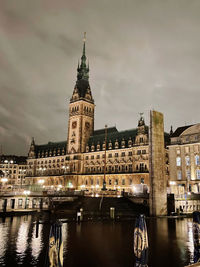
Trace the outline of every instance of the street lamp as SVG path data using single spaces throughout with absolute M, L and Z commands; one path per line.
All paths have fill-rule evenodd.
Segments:
M 25 210 L 27 207 L 27 198 L 29 194 L 30 196 L 30 191 L 28 190 L 26 190 L 23 192 L 26 197 L 25 200 Z

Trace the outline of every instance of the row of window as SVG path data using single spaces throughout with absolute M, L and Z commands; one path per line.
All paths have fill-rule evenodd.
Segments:
M 190 170 L 186 170 L 186 177 L 189 181 L 191 178 L 191 171 Z M 179 171 L 178 170 L 177 175 L 178 180 L 181 180 L 182 178 L 182 173 L 183 172 Z M 196 172 L 196 179 L 200 179 L 200 169 L 197 169 Z
M 128 179 L 122 178 L 121 181 L 121 185 L 132 185 L 133 182 L 132 179 L 126 180 Z M 118 184 L 119 186 L 119 178 L 118 180 L 117 178 L 113 180 L 111 179 L 108 180 L 108 185 L 113 185 L 113 184 L 117 186 Z M 94 185 L 94 181 L 92 178 L 89 180 L 88 181 L 86 178 L 85 183 L 86 186 L 90 185 L 92 186 Z M 100 185 L 100 179 L 97 179 L 96 181 L 96 185 Z M 141 178 L 140 180 L 141 184 L 144 184 L 144 178 Z
M 191 152 L 189 151 L 193 152 L 194 150 L 194 153 L 198 153 L 199 151 L 199 146 L 197 145 L 192 146 L 190 147 L 191 146 L 186 146 L 182 148 L 183 150 L 184 148 L 184 152 L 182 149 L 182 153 L 183 152 L 187 154 Z M 176 151 L 177 155 L 181 154 L 181 149 L 179 148 L 177 148 Z
M 113 172 L 118 172 L 123 171 L 121 172 L 127 171 L 131 172 L 133 171 L 133 167 L 132 164 L 128 164 L 130 165 L 120 165 L 122 166 L 117 165 L 113 166 L 114 165 L 110 165 L 106 167 L 106 171 Z M 85 169 L 86 173 L 90 172 L 92 173 L 99 172 L 103 172 L 104 170 L 104 166 L 100 167 L 86 167 Z M 136 171 L 141 172 L 146 172 L 148 169 L 146 164 L 142 163 L 138 164 L 140 165 L 136 165 Z
M 14 168 L 15 170 L 18 166 L 19 169 L 24 169 L 28 168 L 25 166 L 11 165 L 0 165 L 0 168 L 8 168 L 6 169 L 10 168 L 8 169 Z
M 190 156 L 186 156 L 185 158 L 185 162 L 186 166 L 189 166 L 191 161 Z M 195 155 L 194 160 L 195 158 L 195 163 L 196 165 L 200 165 L 200 160 L 199 155 Z M 176 164 L 177 166 L 181 166 L 181 157 L 177 157 L 176 160 Z
M 132 151 L 129 151 L 127 155 L 126 152 L 121 152 L 121 157 L 125 157 L 126 155 L 131 156 L 132 156 Z M 119 157 L 119 153 L 115 153 L 114 155 L 110 153 L 106 156 L 109 158 L 115 157 Z M 90 159 L 94 159 L 95 157 L 94 155 L 91 155 L 91 158 L 90 156 L 86 156 L 85 158 L 86 160 Z M 97 155 L 96 155 L 96 159 L 100 159 L 101 156 L 99 154 Z M 102 158 L 105 158 L 105 154 L 102 154 Z M 146 153 L 146 149 L 145 151 L 144 155 Z
M 47 164 L 49 161 L 49 163 L 53 162 L 51 163 L 60 162 L 64 162 L 64 159 L 58 159 L 56 160 L 51 160 L 47 161 L 47 160 L 39 162 L 41 161 L 38 161 L 37 164 Z

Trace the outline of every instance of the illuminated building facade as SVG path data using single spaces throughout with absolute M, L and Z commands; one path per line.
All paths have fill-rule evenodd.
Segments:
M 183 194 L 186 192 L 200 193 L 200 124 L 193 124 L 195 125 L 190 125 L 177 128 L 175 132 L 171 134 L 171 144 L 172 145 L 168 146 L 169 150 L 169 160 L 170 184 L 171 192 L 178 195 Z
M 106 182 L 106 188 L 109 190 L 116 190 L 128 192 L 148 190 L 149 184 L 149 141 L 148 126 L 146 125 L 142 113 L 140 116 L 137 127 L 133 129 L 122 131 L 118 131 L 116 127 L 112 127 L 98 130 L 94 130 L 94 122 L 95 106 L 89 82 L 89 66 L 86 61 L 85 44 L 84 40 L 81 62 L 77 69 L 77 79 L 69 105 L 68 136 L 66 141 L 54 143 L 53 141 L 43 145 L 37 145 L 33 138 L 30 148 L 27 163 L 27 184 L 33 185 L 40 184 L 44 187 L 49 188 L 71 188 L 88 190 L 89 192 L 102 190 L 104 177 Z M 165 133 L 166 143 L 169 141 L 169 135 Z M 166 172 L 168 167 L 166 163 Z

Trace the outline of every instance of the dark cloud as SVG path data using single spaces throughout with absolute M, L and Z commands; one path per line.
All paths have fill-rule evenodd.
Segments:
M 35 137 L 37 143 L 44 143 L 50 141 L 66 140 L 67 135 L 68 105 L 76 79 L 76 70 L 78 59 L 81 55 L 83 31 L 87 31 L 87 53 L 90 63 L 90 82 L 96 106 L 95 128 L 100 128 L 106 124 L 115 125 L 120 129 L 136 128 L 139 113 L 144 111 L 147 123 L 150 109 L 154 108 L 164 113 L 166 131 L 172 125 L 177 126 L 199 122 L 200 77 L 198 72 L 200 68 L 200 52 L 199 48 L 200 38 L 200 0 L 168 0 L 164 1 L 156 0 L 131 0 L 123 1 L 113 0 L 105 1 L 84 0 L 68 1 L 41 0 L 29 1 L 25 0 L 15 1 L 0 1 L 0 88 L 1 92 L 0 109 L 0 142 L 5 153 L 27 154 L 31 137 Z

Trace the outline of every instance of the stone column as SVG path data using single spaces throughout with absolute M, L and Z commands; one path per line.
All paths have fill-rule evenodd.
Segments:
M 150 111 L 150 138 L 149 142 L 150 150 L 149 160 L 150 164 L 150 215 L 152 216 L 167 215 L 167 201 L 166 182 L 165 159 L 164 135 L 163 114 L 159 112 L 155 111 Z

